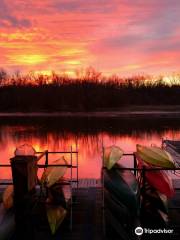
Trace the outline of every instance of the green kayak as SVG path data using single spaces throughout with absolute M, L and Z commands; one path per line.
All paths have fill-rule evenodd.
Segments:
M 135 217 L 139 216 L 140 212 L 140 192 L 138 183 L 134 175 L 131 171 L 118 169 L 119 168 L 123 168 L 124 166 L 119 164 L 115 164 L 113 168 L 110 170 L 105 169 L 104 172 L 104 187 L 109 193 L 110 194 L 116 198 L 120 204 L 125 206 L 129 211 L 131 215 Z
M 125 205 L 118 201 L 116 197 L 109 192 L 105 187 L 104 189 L 104 203 L 105 209 L 108 209 L 112 214 L 113 215 L 118 219 L 121 224 L 128 227 L 129 226 L 132 224 L 132 219 L 131 214 L 130 214 L 128 209 Z
M 132 239 L 131 234 L 130 232 L 126 230 L 126 229 L 112 213 L 109 209 L 105 209 L 104 215 L 105 219 L 105 224 L 106 234 L 108 237 L 108 239 L 115 240 L 128 240 Z

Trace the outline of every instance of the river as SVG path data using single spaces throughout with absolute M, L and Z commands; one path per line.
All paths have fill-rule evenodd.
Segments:
M 102 154 L 102 145 L 105 146 L 116 145 L 122 148 L 125 153 L 131 153 L 135 151 L 137 143 L 149 146 L 152 145 L 161 146 L 162 139 L 180 139 L 180 122 L 178 118 L 152 118 L 149 116 L 139 118 L 135 118 L 130 117 L 126 118 L 111 118 L 71 117 L 20 117 L 4 117 L 0 119 L 0 163 L 2 164 L 9 163 L 9 159 L 14 155 L 14 150 L 19 146 L 25 143 L 31 144 L 35 149 L 37 151 L 43 151 L 47 149 L 50 151 L 69 151 L 71 148 L 76 151 L 76 145 L 78 148 L 79 166 L 79 178 L 99 178 L 102 162 L 101 158 Z M 0 168 L 0 177 L 6 179 L 11 177 L 11 170 L 6 168 Z M 128 157 L 121 160 L 125 166 L 132 166 L 132 158 Z M 50 162 L 55 159 L 61 157 L 57 155 L 50 158 Z M 69 156 L 64 157 L 69 161 Z

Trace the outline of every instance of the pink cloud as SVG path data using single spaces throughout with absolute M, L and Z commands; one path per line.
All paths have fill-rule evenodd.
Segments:
M 123 74 L 147 71 L 151 73 L 157 73 L 168 69 L 168 71 L 179 70 L 179 56 L 180 50 L 179 43 L 180 27 L 179 22 L 180 2 L 176 0 L 145 1 L 115 0 L 110 1 L 106 0 L 97 1 L 93 0 L 43 0 L 45 1 L 31 0 L 27 1 L 23 0 L 4 0 L 0 2 L 0 7 L 3 17 L 0 21 L 0 40 L 1 54 L 0 67 L 12 69 L 17 67 L 25 71 L 33 68 L 35 70 L 51 68 L 54 70 L 65 69 L 73 71 L 75 68 L 84 67 L 91 65 L 108 74 L 115 73 Z

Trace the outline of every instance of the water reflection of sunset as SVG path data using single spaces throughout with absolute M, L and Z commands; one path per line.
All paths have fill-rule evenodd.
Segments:
M 102 145 L 107 146 L 113 145 L 117 145 L 121 147 L 126 153 L 130 153 L 136 150 L 136 144 L 138 143 L 144 145 L 151 145 L 151 144 L 159 146 L 161 145 L 162 138 L 176 139 L 180 139 L 180 131 L 171 129 L 160 132 L 152 131 L 142 132 L 140 135 L 138 132 L 134 132 L 134 134 L 128 134 L 128 133 L 113 135 L 110 133 L 105 133 L 101 132 L 94 135 L 88 135 L 88 134 L 76 136 L 76 135 L 72 133 L 60 134 L 56 134 L 50 131 L 46 132 L 46 134 L 38 131 L 38 129 L 23 126 L 15 127 L 1 127 L 0 144 L 0 149 L 1 163 L 9 163 L 9 159 L 14 155 L 14 151 L 16 147 L 21 145 L 25 143 L 31 144 L 35 148 L 37 152 L 46 150 L 53 151 L 71 151 L 71 146 L 73 151 L 76 151 L 76 143 L 79 152 L 78 156 L 79 160 L 79 174 L 80 178 L 100 178 L 100 171 L 102 162 L 101 158 L 102 154 Z M 11 176 L 10 169 L 5 168 L 1 168 L 1 178 L 8 178 Z M 123 157 L 122 162 L 127 166 L 132 166 L 132 159 Z M 50 155 L 49 162 L 58 159 L 62 154 L 56 155 Z M 65 158 L 70 162 L 70 155 L 65 154 Z M 76 161 L 75 156 L 74 156 L 72 161 Z M 44 159 L 40 162 L 43 163 Z

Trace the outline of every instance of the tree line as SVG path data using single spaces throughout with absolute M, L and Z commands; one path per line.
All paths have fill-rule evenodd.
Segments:
M 79 71 L 76 72 L 76 77 L 70 77 L 66 74 L 58 74 L 54 72 L 50 75 L 37 74 L 31 73 L 24 75 L 18 72 L 10 75 L 5 70 L 0 70 L 0 112 L 11 112 L 22 111 L 26 112 L 39 111 L 45 111 L 49 112 L 54 111 L 94 111 L 108 109 L 120 109 L 121 107 L 133 105 L 180 105 L 180 100 L 179 96 L 180 90 L 180 74 L 177 73 L 166 79 L 162 76 L 156 77 L 145 75 L 137 75 L 135 76 L 122 78 L 116 75 L 105 77 L 99 72 L 90 67 L 85 70 Z

